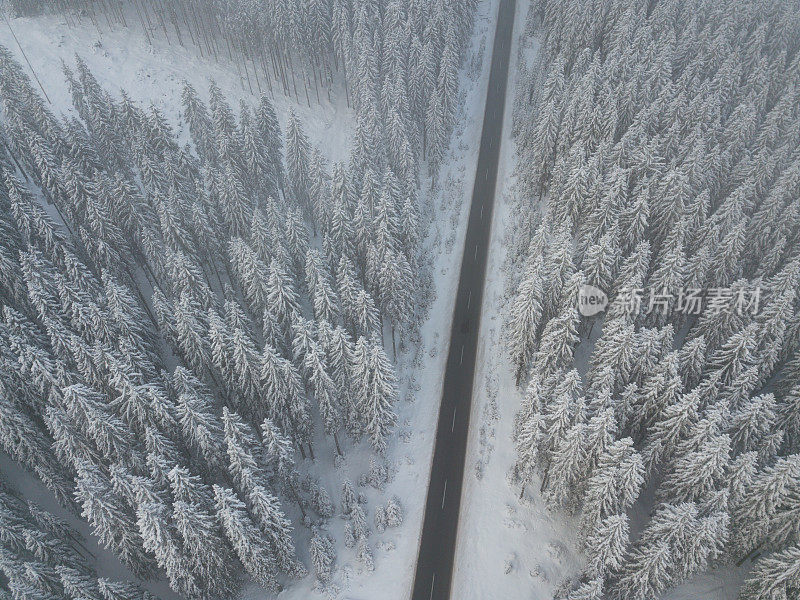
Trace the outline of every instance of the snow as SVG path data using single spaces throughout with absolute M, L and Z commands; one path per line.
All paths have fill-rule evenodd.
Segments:
M 522 402 L 522 392 L 516 387 L 515 374 L 503 339 L 503 325 L 509 300 L 508 289 L 512 274 L 507 252 L 518 216 L 514 213 L 515 175 L 515 140 L 511 138 L 513 101 L 521 57 L 532 67 L 538 48 L 537 40 L 524 37 L 525 18 L 530 1 L 518 1 L 515 21 L 514 44 L 511 59 L 496 201 L 493 220 L 480 332 L 464 487 L 458 533 L 452 596 L 461 600 L 478 600 L 489 598 L 551 600 L 554 590 L 563 580 L 580 574 L 584 561 L 577 547 L 576 526 L 567 515 L 548 510 L 535 481 L 526 489 L 524 498 L 520 499 L 519 488 L 509 485 L 509 474 L 517 457 L 512 438 L 515 416 Z M 734 600 L 747 570 L 746 566 L 739 569 L 721 569 L 704 574 L 667 592 L 660 600 Z M 577 368 L 583 373 L 590 348 L 581 346 L 576 354 Z
M 322 598 L 392 600 L 410 595 L 421 529 L 458 276 L 482 124 L 497 0 L 480 1 L 473 36 L 460 77 L 460 115 L 457 119 L 449 157 L 444 163 L 432 188 L 429 177 L 422 182 L 423 222 L 431 224 L 425 241 L 426 265 L 431 278 L 430 305 L 420 331 L 421 345 L 400 350 L 397 363 L 401 390 L 397 426 L 386 453 L 391 477 L 384 490 L 358 485 L 359 477 L 368 472 L 371 453 L 367 443 L 344 445 L 346 459 L 335 462 L 332 447 L 317 425 L 316 462 L 302 461 L 302 465 L 319 478 L 337 508 L 337 515 L 328 522 L 327 529 L 336 539 L 337 559 L 332 585 L 321 590 L 313 575 L 289 585 L 278 597 L 286 600 Z M 0 43 L 11 51 L 30 75 L 25 56 L 43 85 L 55 115 L 74 115 L 61 64 L 73 66 L 76 53 L 84 60 L 102 87 L 114 93 L 123 88 L 135 102 L 156 106 L 176 128 L 183 143 L 189 140 L 188 128 L 180 121 L 180 93 L 184 79 L 193 85 L 206 102 L 210 78 L 216 82 L 235 111 L 240 100 L 255 104 L 259 94 L 251 94 L 232 63 L 221 58 L 219 63 L 155 35 L 150 46 L 133 19 L 129 19 L 130 28 L 97 29 L 87 21 L 71 25 L 53 15 L 30 19 L 17 18 L 9 21 L 25 53 L 24 58 L 8 26 L 0 26 Z M 276 90 L 273 101 L 281 126 L 285 126 L 290 109 L 295 111 L 312 143 L 331 161 L 346 161 L 353 116 L 340 92 L 333 102 L 298 103 Z M 133 578 L 111 554 L 99 548 L 87 525 L 58 506 L 49 491 L 5 455 L 0 455 L 0 471 L 27 497 L 69 521 L 90 540 L 101 575 L 127 579 Z M 342 481 L 349 480 L 364 498 L 371 534 L 368 540 L 375 556 L 375 572 L 365 571 L 356 558 L 357 549 L 343 547 L 345 520 L 339 516 Z M 375 532 L 374 515 L 377 505 L 385 505 L 392 496 L 400 498 L 405 523 L 382 533 Z M 311 531 L 297 526 L 298 557 L 310 567 L 308 546 Z M 146 586 L 165 600 L 177 598 L 162 580 Z M 242 600 L 261 600 L 269 595 L 254 584 L 244 589 Z
M 462 114 L 458 117 L 449 155 L 431 192 L 429 180 L 422 183 L 427 208 L 423 221 L 432 225 L 425 243 L 433 282 L 432 302 L 421 330 L 421 346 L 400 351 L 398 366 L 401 389 L 398 424 L 387 453 L 391 479 L 383 490 L 357 484 L 368 470 L 371 453 L 367 445 L 345 445 L 346 459 L 338 465 L 318 426 L 317 459 L 309 470 L 318 476 L 339 510 L 342 481 L 348 479 L 365 499 L 376 571 L 368 572 L 357 562 L 356 550 L 343 547 L 345 520 L 335 515 L 326 528 L 337 540 L 337 561 L 332 585 L 322 590 L 311 575 L 287 588 L 278 598 L 289 600 L 321 598 L 383 600 L 410 596 L 420 536 L 452 315 L 480 135 L 497 0 L 480 1 L 476 27 L 461 76 Z M 550 599 L 554 587 L 565 577 L 579 573 L 582 560 L 575 546 L 574 530 L 567 516 L 548 512 L 534 484 L 522 500 L 506 478 L 515 458 L 512 436 L 513 421 L 521 400 L 502 340 L 502 324 L 507 301 L 506 242 L 515 216 L 512 212 L 514 146 L 510 134 L 515 81 L 520 54 L 512 53 L 497 196 L 486 284 L 461 516 L 452 597 L 465 600 L 489 598 L 517 598 Z M 73 65 L 76 52 L 85 61 L 102 86 L 114 93 L 124 88 L 134 101 L 157 107 L 177 129 L 183 141 L 188 141 L 188 130 L 179 118 L 181 82 L 188 80 L 206 100 L 210 78 L 217 83 L 236 111 L 240 100 L 253 104 L 258 100 L 231 61 L 200 57 L 194 48 L 185 49 L 156 35 L 150 46 L 132 19 L 130 28 L 98 29 L 85 22 L 71 27 L 61 18 L 53 15 L 32 19 L 14 19 L 0 26 L 0 42 L 29 70 L 9 27 L 13 29 L 57 115 L 74 113 L 60 64 Z M 330 161 L 346 161 L 353 118 L 341 92 L 309 107 L 302 94 L 299 103 L 276 90 L 273 101 L 282 128 L 291 109 L 298 115 L 309 138 Z M 50 492 L 6 455 L 0 452 L 0 471 L 24 496 L 66 520 L 85 537 L 100 575 L 118 579 L 134 579 L 115 557 L 98 546 L 86 523 L 57 505 Z M 710 572 L 670 591 L 662 600 L 734 600 L 747 567 Z M 375 510 L 398 495 L 406 518 L 401 526 L 378 534 L 374 525 Z M 519 48 L 528 2 L 518 1 L 514 37 Z M 142 584 L 164 600 L 178 598 L 162 580 Z M 245 589 L 242 600 L 262 600 L 267 594 L 255 585 Z M 298 546 L 300 558 L 310 566 L 306 542 Z M 305 542 L 311 533 L 299 527 L 296 536 Z M 523 50 L 535 52 L 535 40 Z

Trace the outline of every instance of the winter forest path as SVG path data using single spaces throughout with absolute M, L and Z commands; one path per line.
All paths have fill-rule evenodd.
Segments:
M 500 0 L 478 159 L 454 312 L 428 492 L 412 596 L 412 600 L 449 600 L 464 472 L 479 328 L 503 124 L 507 83 L 516 0 Z

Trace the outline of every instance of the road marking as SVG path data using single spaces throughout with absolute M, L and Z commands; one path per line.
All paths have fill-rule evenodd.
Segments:
M 442 499 L 442 511 L 444 508 L 444 506 L 447 488 L 447 480 L 445 480 L 444 485 L 444 487 Z
M 474 256 L 474 260 L 477 260 L 477 258 L 478 244 L 476 244 L 475 249 Z
M 471 290 L 469 290 L 468 300 L 467 309 L 471 308 L 470 307 L 471 299 Z
M 463 357 L 464 349 L 464 345 L 462 344 L 461 350 L 460 361 L 460 366 L 463 362 Z
M 434 573 L 433 572 L 432 580 L 430 597 L 432 600 L 433 596 L 435 582 L 435 578 L 436 574 Z
M 484 206 L 482 203 L 481 207 L 481 211 L 480 215 L 481 221 L 483 217 L 483 212 Z
M 454 429 L 455 420 L 457 412 L 457 408 L 454 408 L 453 418 L 451 428 L 451 432 L 455 430 Z
M 488 169 L 489 168 L 485 169 L 485 180 L 488 181 Z

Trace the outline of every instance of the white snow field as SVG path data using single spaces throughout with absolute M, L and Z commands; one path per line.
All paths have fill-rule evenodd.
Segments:
M 328 532 L 336 538 L 337 562 L 333 581 L 323 589 L 312 574 L 288 587 L 277 596 L 282 599 L 335 598 L 359 600 L 393 600 L 410 595 L 422 520 L 437 416 L 469 202 L 477 157 L 490 60 L 485 54 L 491 47 L 497 0 L 480 1 L 473 36 L 461 74 L 458 114 L 449 152 L 433 186 L 429 178 L 421 183 L 422 222 L 429 224 L 424 261 L 432 279 L 428 314 L 421 328 L 421 347 L 399 349 L 397 363 L 401 399 L 396 408 L 399 421 L 386 450 L 391 479 L 384 490 L 358 485 L 359 477 L 367 473 L 372 452 L 365 441 L 357 448 L 347 443 L 344 462 L 336 465 L 319 426 L 315 437 L 316 462 L 303 461 L 301 467 L 317 476 L 338 509 L 328 524 Z M 69 26 L 58 16 L 19 18 L 9 21 L 23 51 L 4 22 L 0 26 L 0 43 L 11 51 L 30 76 L 28 59 L 57 115 L 74 113 L 61 65 L 73 66 L 76 53 L 84 60 L 102 87 L 113 93 L 123 88 L 135 102 L 156 106 L 176 129 L 183 143 L 189 141 L 188 126 L 180 120 L 180 93 L 184 79 L 196 88 L 201 98 L 207 98 L 210 79 L 214 80 L 235 110 L 240 99 L 255 105 L 259 94 L 252 94 L 232 63 L 220 58 L 220 63 L 155 35 L 150 45 L 138 27 L 99 30 L 87 21 Z M 300 103 L 276 90 L 272 101 L 282 128 L 294 109 L 311 141 L 331 161 L 347 161 L 353 116 L 341 94 L 333 101 L 308 107 L 303 96 Z M 47 490 L 5 454 L 1 454 L 0 470 L 25 496 L 67 520 L 88 539 L 99 574 L 120 579 L 134 579 L 113 555 L 99 547 L 85 523 L 61 509 Z M 376 571 L 365 571 L 356 558 L 356 550 L 343 546 L 345 520 L 337 516 L 343 480 L 352 482 L 357 493 L 364 494 Z M 395 495 L 400 499 L 405 515 L 403 526 L 380 533 L 374 529 L 374 509 Z M 162 580 L 142 584 L 163 600 L 178 598 Z M 256 585 L 244 588 L 243 600 L 259 600 L 272 596 Z M 298 557 L 309 566 L 307 544 L 298 544 Z M 310 532 L 300 526 L 294 531 L 297 538 L 307 538 Z

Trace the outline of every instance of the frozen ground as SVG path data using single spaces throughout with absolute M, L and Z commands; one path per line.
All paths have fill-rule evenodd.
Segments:
M 519 498 L 519 487 L 510 487 L 508 476 L 516 458 L 512 437 L 514 419 L 523 397 L 515 384 L 515 376 L 506 351 L 502 327 L 509 299 L 506 292 L 508 275 L 507 251 L 517 215 L 513 212 L 515 140 L 511 139 L 512 105 L 520 61 L 523 56 L 529 66 L 533 65 L 538 47 L 537 41 L 522 35 L 529 1 L 520 0 L 517 4 L 514 39 L 516 51 L 512 52 L 496 202 L 492 230 L 492 241 L 487 271 L 470 429 L 452 597 L 460 600 L 509 599 L 551 600 L 554 588 L 564 579 L 581 573 L 582 558 L 576 547 L 576 537 L 569 516 L 548 512 L 535 483 L 528 487 L 524 499 Z M 724 569 L 700 576 L 667 592 L 661 600 L 735 600 L 746 568 L 736 570 Z
M 401 352 L 398 357 L 401 396 L 398 426 L 387 451 L 391 480 L 383 490 L 357 485 L 360 477 L 368 471 L 370 453 L 365 446 L 345 448 L 346 460 L 337 467 L 321 436 L 317 441 L 317 462 L 309 469 L 318 475 L 338 508 L 342 482 L 347 479 L 365 496 L 368 519 L 372 525 L 375 507 L 395 495 L 401 499 L 405 514 L 404 525 L 381 534 L 374 530 L 369 539 L 375 558 L 375 573 L 363 572 L 352 550 L 343 546 L 344 520 L 336 516 L 328 523 L 328 530 L 337 540 L 337 570 L 333 585 L 322 591 L 310 576 L 279 595 L 281 599 L 345 598 L 353 600 L 396 600 L 410 595 L 421 527 L 452 313 L 466 223 L 469 194 L 472 188 L 490 62 L 485 54 L 491 46 L 498 0 L 480 1 L 474 34 L 461 75 L 461 103 L 448 161 L 443 165 L 433 189 L 429 179 L 422 182 L 424 223 L 431 224 L 425 247 L 433 285 L 429 310 L 421 329 L 421 345 Z M 61 60 L 72 66 L 76 53 L 82 57 L 104 88 L 114 92 L 124 87 L 133 100 L 157 106 L 188 141 L 188 132 L 179 119 L 181 82 L 186 79 L 207 99 L 208 79 L 215 80 L 236 110 L 239 100 L 256 101 L 230 61 L 199 58 L 195 51 L 155 37 L 151 47 L 137 28 L 98 32 L 89 22 L 69 28 L 62 19 L 51 17 L 11 20 L 11 25 L 52 103 L 54 114 L 72 113 L 71 101 L 61 69 Z M 303 96 L 300 104 L 276 91 L 273 104 L 283 125 L 290 109 L 296 110 L 312 142 L 332 161 L 346 161 L 351 114 L 343 99 L 307 106 Z M 0 470 L 28 497 L 58 514 L 66 516 L 46 490 L 5 455 L 0 455 Z M 98 556 L 97 567 L 106 575 L 124 579 L 130 576 L 113 556 L 100 550 L 92 540 L 91 546 Z M 28 70 L 28 66 L 4 22 L 0 26 L 0 43 L 9 49 Z M 161 581 L 147 586 L 164 600 L 176 598 Z M 262 600 L 267 594 L 254 586 L 244 591 L 244 600 Z M 299 556 L 309 564 L 305 543 Z M 88 537 L 88 528 L 69 518 Z M 307 537 L 307 530 L 298 530 L 298 537 Z

